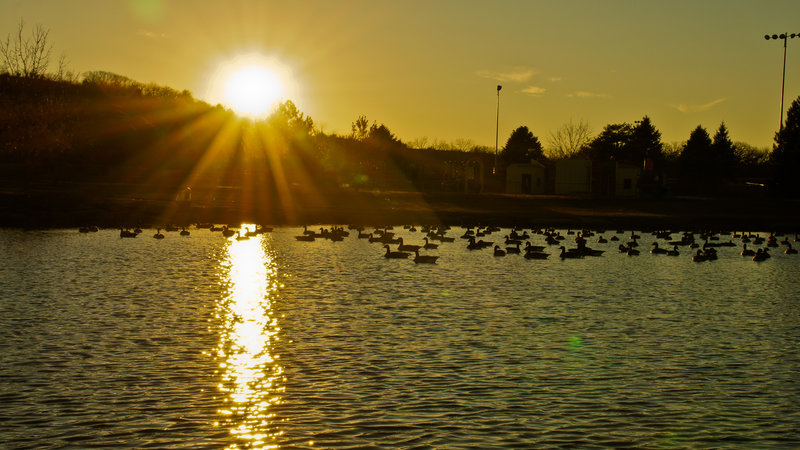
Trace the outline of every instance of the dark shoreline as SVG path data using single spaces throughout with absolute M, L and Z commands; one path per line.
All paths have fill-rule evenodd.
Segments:
M 752 230 L 796 233 L 800 228 L 800 201 L 783 199 L 678 197 L 670 199 L 611 199 L 582 197 L 491 194 L 472 194 L 358 191 L 341 191 L 324 196 L 299 197 L 284 201 L 276 198 L 253 202 L 230 202 L 226 204 L 206 204 L 137 198 L 105 198 L 99 195 L 92 199 L 67 193 L 5 192 L 0 193 L 0 226 L 23 228 L 64 228 L 92 225 L 104 227 L 162 226 L 166 224 L 229 223 L 253 222 L 268 225 L 354 224 L 368 226 L 411 224 L 478 225 L 606 229 L 670 230 Z

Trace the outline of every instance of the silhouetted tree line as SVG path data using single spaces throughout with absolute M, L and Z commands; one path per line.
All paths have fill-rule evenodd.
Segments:
M 316 128 L 312 119 L 287 100 L 263 121 L 239 119 L 233 112 L 195 99 L 190 92 L 135 81 L 120 75 L 100 71 L 86 73 L 81 82 L 56 80 L 46 77 L 0 75 L 0 169 L 5 182 L 28 183 L 98 182 L 153 186 L 168 192 L 186 185 L 213 185 L 250 186 L 254 192 L 264 186 L 277 192 L 311 186 L 324 191 L 344 185 L 357 188 L 459 190 L 463 187 L 464 152 L 443 151 L 432 146 L 413 148 L 394 135 L 387 126 L 359 116 L 352 124 L 350 135 L 325 134 Z M 574 126 L 560 135 L 563 146 L 551 154 L 526 125 L 513 130 L 499 154 L 500 174 L 508 164 L 535 160 L 546 164 L 557 158 L 588 158 L 599 165 L 618 162 L 643 167 L 640 189 L 659 195 L 668 186 L 680 193 L 722 193 L 737 179 L 768 181 L 775 191 L 792 195 L 800 193 L 793 171 L 800 156 L 800 98 L 790 106 L 784 128 L 776 134 L 774 150 L 768 154 L 741 143 L 733 143 L 723 122 L 712 137 L 701 125 L 691 132 L 685 144 L 665 145 L 661 135 L 647 115 L 634 123 L 609 124 L 589 140 L 586 126 Z M 473 146 L 476 156 L 487 162 L 484 169 L 491 171 L 491 150 Z M 580 132 L 582 137 L 571 139 L 570 131 Z

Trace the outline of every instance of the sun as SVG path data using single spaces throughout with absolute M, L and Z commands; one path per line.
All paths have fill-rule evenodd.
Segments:
M 255 117 L 267 114 L 283 96 L 282 84 L 278 76 L 267 67 L 256 65 L 250 65 L 239 68 L 232 73 L 225 83 L 225 100 L 236 112 Z
M 280 102 L 291 99 L 296 102 L 297 85 L 292 72 L 288 66 L 280 60 L 257 53 L 250 53 L 227 58 L 218 62 L 209 79 L 208 98 L 213 101 L 224 105 L 240 115 L 256 119 L 264 118 L 271 113 Z

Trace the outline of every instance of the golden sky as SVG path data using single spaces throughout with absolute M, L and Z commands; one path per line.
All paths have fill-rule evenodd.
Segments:
M 501 83 L 499 133 L 501 147 L 513 129 L 525 124 L 545 144 L 550 133 L 567 122 L 586 121 L 596 134 L 608 123 L 632 122 L 648 114 L 666 142 L 684 141 L 698 124 L 713 133 L 724 120 L 733 140 L 767 148 L 779 124 L 783 41 L 765 41 L 764 34 L 800 33 L 800 2 L 795 0 L 631 1 L 511 1 L 429 0 L 425 1 L 89 0 L 0 0 L 0 38 L 14 32 L 21 18 L 29 28 L 39 23 L 49 29 L 55 59 L 64 53 L 73 72 L 104 70 L 190 92 L 213 104 L 224 102 L 220 85 L 239 57 L 256 55 L 274 65 L 284 82 L 283 93 L 326 132 L 349 133 L 351 123 L 361 115 L 386 125 L 405 143 L 425 136 L 431 142 L 465 139 L 494 148 L 497 99 L 496 85 Z M 800 37 L 788 41 L 785 106 L 800 95 Z

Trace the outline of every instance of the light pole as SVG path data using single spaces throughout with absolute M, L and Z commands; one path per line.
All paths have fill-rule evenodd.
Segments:
M 789 33 L 784 33 L 779 35 L 775 34 L 771 35 L 766 35 L 764 36 L 766 40 L 775 39 L 773 40 L 782 39 L 784 45 L 783 62 L 783 73 L 782 77 L 781 98 L 780 119 L 779 132 L 783 131 L 782 130 L 783 122 L 784 100 L 785 73 L 786 65 L 786 60 L 787 42 L 788 38 L 800 37 L 800 34 L 796 33 L 788 34 Z
M 497 85 L 497 103 L 496 126 L 496 131 L 495 154 L 493 171 L 493 175 L 497 175 L 497 169 L 498 149 L 499 127 L 499 95 L 502 88 L 502 85 Z

